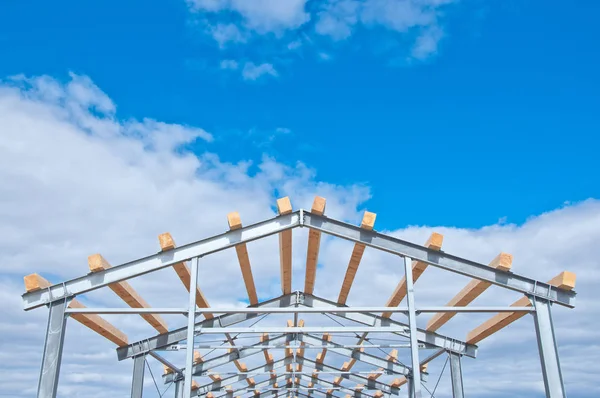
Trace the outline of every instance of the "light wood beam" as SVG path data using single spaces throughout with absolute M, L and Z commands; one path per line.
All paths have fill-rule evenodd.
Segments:
M 235 248 L 244 281 L 248 295 L 250 304 L 254 305 L 258 304 L 258 299 L 257 295 L 249 258 L 246 243 L 242 243 L 235 246 Z M 230 230 L 236 230 L 242 227 L 240 216 L 238 212 L 233 212 L 227 215 Z
M 358 359 L 352 358 L 348 361 L 343 363 L 341 370 L 344 371 L 348 371 L 356 364 L 357 360 Z M 364 348 L 362 347 L 356 350 L 357 351 L 362 353 L 364 352 Z
M 362 258 L 366 245 L 359 243 L 355 243 L 349 263 L 346 272 L 340 293 L 338 299 L 338 304 L 345 304 L 352 286 L 354 279 Z M 361 228 L 368 230 L 372 230 L 376 219 L 376 214 L 371 212 L 365 211 L 361 224 Z
M 190 284 L 191 274 L 189 268 L 185 262 L 181 262 L 173 265 L 173 268 L 189 293 L 190 290 Z M 161 247 L 161 251 L 165 252 L 174 249 L 176 245 L 170 233 L 162 233 L 158 238 Z M 203 293 L 200 288 L 196 285 L 196 305 L 200 308 L 209 308 L 210 306 Z M 204 313 L 205 319 L 210 319 L 214 317 L 212 313 Z
M 265 359 L 266 363 L 269 364 L 273 363 L 274 361 L 272 354 L 269 353 L 268 349 L 265 349 L 263 352 Z M 260 341 L 262 343 L 268 343 L 269 339 L 269 335 L 267 333 L 263 333 L 261 336 Z
M 112 290 L 128 305 L 133 308 L 150 308 L 149 304 L 139 295 L 127 281 L 122 281 L 110 284 L 107 286 Z M 89 268 L 92 273 L 103 271 L 112 267 L 104 257 L 99 254 L 95 254 L 88 257 L 88 262 Z M 162 317 L 158 314 L 141 314 L 139 315 L 160 333 L 168 333 L 168 326 Z
M 398 353 L 398 349 L 394 349 L 387 355 L 386 360 L 388 362 L 394 363 L 397 361 Z M 383 373 L 386 370 L 383 368 L 378 368 L 378 373 L 371 373 L 368 377 L 369 380 L 375 380 L 379 378 Z
M 320 231 L 313 229 L 309 229 L 308 236 L 307 258 L 306 263 L 306 267 L 305 286 L 304 291 L 309 294 L 313 294 L 316 277 L 317 266 L 320 247 L 321 233 Z M 326 204 L 325 198 L 316 196 L 312 204 L 311 212 L 318 215 L 324 215 Z
M 472 279 L 461 291 L 448 302 L 446 306 L 450 307 L 461 306 L 467 306 L 487 289 L 491 286 L 490 282 L 474 279 Z M 432 332 L 436 331 L 456 315 L 456 313 L 446 312 L 448 313 L 437 313 L 428 322 L 426 330 Z M 507 253 L 501 253 L 489 263 L 490 267 L 505 271 L 510 271 L 512 264 L 513 256 Z
M 290 294 L 292 285 L 292 230 L 289 229 L 279 233 L 279 245 L 280 263 L 281 285 L 282 294 Z M 281 215 L 292 213 L 292 206 L 289 197 L 285 197 L 277 200 L 277 204 L 278 214 Z
M 513 313 L 499 313 L 468 333 L 466 342 L 470 344 L 475 344 L 524 316 L 528 313 L 524 312 L 515 312 Z M 564 290 L 571 290 L 575 287 L 576 275 L 571 272 L 565 271 L 548 281 L 548 284 Z M 524 307 L 533 305 L 528 297 L 524 296 L 511 305 L 514 307 Z
M 96 314 L 83 314 L 71 313 L 70 317 L 119 346 L 120 347 L 128 345 L 128 340 L 126 335 L 103 318 Z M 25 287 L 27 292 L 31 292 L 49 287 L 51 284 L 49 281 L 37 274 L 32 274 L 24 277 Z M 67 308 L 87 308 L 81 303 L 75 299 L 72 299 Z
M 406 276 L 404 276 L 397 286 L 385 305 L 391 307 L 395 307 L 399 305 L 406 295 Z M 443 243 L 443 235 L 433 232 L 427 241 L 424 246 L 433 250 L 440 251 Z M 412 266 L 413 282 L 416 282 L 428 266 L 428 264 L 420 261 L 412 261 Z M 392 312 L 384 312 L 381 317 L 387 318 L 391 317 Z
M 319 364 L 323 364 L 327 352 L 327 348 L 323 348 L 321 353 L 318 353 L 316 358 L 316 362 Z M 328 333 L 324 333 L 322 337 L 322 340 L 327 343 L 327 342 L 331 342 L 331 335 Z

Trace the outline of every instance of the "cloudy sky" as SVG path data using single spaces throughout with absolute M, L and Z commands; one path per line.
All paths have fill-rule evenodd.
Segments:
M 554 306 L 554 318 L 566 389 L 570 396 L 599 397 L 599 360 L 600 209 L 597 156 L 598 149 L 599 59 L 596 47 L 598 3 L 589 1 L 557 2 L 460 0 L 176 0 L 159 4 L 107 1 L 97 4 L 66 1 L 57 6 L 39 2 L 5 2 L 0 7 L 0 298 L 0 397 L 35 397 L 47 314 L 45 310 L 22 311 L 23 275 L 36 272 L 56 283 L 88 273 L 86 256 L 98 252 L 114 265 L 157 252 L 159 234 L 169 230 L 179 245 L 227 230 L 227 213 L 238 210 L 245 225 L 274 215 L 276 198 L 289 195 L 294 208 L 310 208 L 315 194 L 327 198 L 326 215 L 358 224 L 365 209 L 377 213 L 376 229 L 422 245 L 433 230 L 443 234 L 445 251 L 487 264 L 501 251 L 514 254 L 513 271 L 545 282 L 565 269 L 577 273 L 577 305 L 574 310 Z M 528 316 L 480 343 L 478 358 L 463 360 L 467 396 L 544 397 L 532 318 Z M 129 396 L 132 361 L 117 362 L 114 345 L 75 322 L 69 322 L 59 389 L 59 397 Z M 348 300 L 349 305 L 383 305 L 404 273 L 396 257 L 367 249 Z M 212 306 L 244 305 L 247 298 L 234 250 L 206 257 L 200 268 L 200 285 Z M 349 242 L 323 238 L 315 294 L 336 300 L 352 248 Z M 278 240 L 273 237 L 247 245 L 260 300 L 280 295 Z M 153 306 L 185 306 L 187 292 L 170 268 L 130 282 Z M 443 305 L 470 280 L 430 268 L 417 283 L 416 300 L 423 305 Z M 304 288 L 307 231 L 294 230 L 293 289 Z M 137 316 L 104 316 L 136 341 L 154 334 L 154 330 Z M 461 339 L 488 316 L 458 316 L 438 331 Z M 448 372 L 441 357 L 430 366 L 430 390 L 442 374 L 435 396 L 450 397 Z M 477 305 L 508 305 L 520 295 L 493 287 L 476 300 Z M 87 306 L 124 306 L 109 289 L 80 297 Z M 144 391 L 152 398 L 164 390 L 157 362 L 148 362 L 159 386 L 147 371 Z M 185 325 L 185 317 L 164 316 L 171 328 Z M 262 322 L 282 326 L 286 319 L 273 316 Z M 422 315 L 417 322 L 424 327 L 429 317 Z M 306 316 L 306 322 L 330 322 Z M 181 361 L 181 352 L 167 354 Z

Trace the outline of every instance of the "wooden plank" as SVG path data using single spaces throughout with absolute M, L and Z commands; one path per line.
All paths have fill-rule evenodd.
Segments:
M 490 282 L 472 279 L 461 291 L 448 302 L 446 306 L 450 307 L 461 306 L 467 306 L 487 289 L 491 286 Z M 426 330 L 432 332 L 436 331 L 456 315 L 456 313 L 446 312 L 448 313 L 437 313 L 428 322 Z M 505 271 L 510 271 L 512 265 L 513 255 L 506 253 L 501 253 L 489 263 L 490 267 Z
M 386 360 L 387 362 L 391 362 L 393 363 L 397 361 L 398 353 L 398 349 L 394 349 L 387 355 Z M 383 368 L 378 368 L 378 373 L 371 373 L 368 377 L 369 380 L 375 380 L 379 378 L 383 373 L 386 370 Z
M 395 307 L 399 305 L 406 295 L 406 276 L 404 276 L 397 286 L 385 305 L 391 307 Z M 443 243 L 443 235 L 433 232 L 426 242 L 424 246 L 436 251 L 440 251 Z M 428 266 L 428 264 L 420 261 L 412 261 L 412 266 L 413 282 L 416 282 Z M 392 312 L 384 312 L 381 317 L 387 318 L 391 317 Z
M 309 229 L 308 236 L 307 258 L 306 263 L 306 271 L 304 293 L 313 294 L 316 277 L 316 273 L 320 248 L 321 232 L 313 229 Z M 318 196 L 316 196 L 312 204 L 311 212 L 318 215 L 324 215 L 326 204 L 326 199 Z
M 526 312 L 516 312 L 512 313 L 499 313 L 468 333 L 466 341 L 470 344 L 475 344 L 479 342 L 492 334 L 497 332 L 503 328 L 526 315 Z M 575 287 L 576 275 L 571 272 L 565 271 L 548 281 L 549 284 L 565 290 L 571 290 Z M 524 296 L 511 305 L 514 307 L 524 307 L 532 305 L 528 297 Z
M 132 308 L 150 308 L 149 304 L 139 295 L 127 281 L 120 281 L 107 286 Z M 158 314 L 141 314 L 139 315 L 160 333 L 168 333 L 168 326 L 162 317 Z M 95 254 L 88 257 L 88 262 L 89 268 L 92 273 L 99 272 L 111 268 L 111 265 L 99 254 Z
M 291 294 L 292 278 L 292 230 L 290 229 L 279 233 L 279 242 L 280 264 L 281 284 L 282 294 Z M 279 215 L 288 214 L 292 212 L 292 206 L 289 197 L 285 197 L 277 200 L 277 207 Z
M 342 285 L 338 299 L 338 304 L 345 304 L 352 286 L 354 279 L 362 258 L 366 246 L 359 243 L 355 243 Z M 371 212 L 365 211 L 361 224 L 361 228 L 368 230 L 372 230 L 376 219 L 376 214 Z
M 249 258 L 246 243 L 235 245 L 235 248 L 244 281 L 248 295 L 250 304 L 254 305 L 258 304 L 258 299 L 257 295 Z M 242 227 L 240 216 L 238 212 L 233 212 L 227 215 L 230 230 L 235 230 Z
M 269 364 L 274 362 L 274 360 L 272 354 L 269 353 L 268 349 L 265 349 L 263 352 L 265 359 L 266 363 Z M 269 339 L 269 335 L 267 333 L 263 333 L 261 336 L 260 341 L 262 343 L 268 343 Z
M 353 358 L 348 361 L 343 363 L 341 370 L 344 371 L 348 371 L 356 364 L 357 360 L 354 358 Z M 360 349 L 356 350 L 357 351 L 362 352 L 360 353 L 364 352 L 364 348 L 361 347 Z
M 190 290 L 190 284 L 191 274 L 189 268 L 185 262 L 181 262 L 173 265 L 173 268 L 189 293 Z M 167 232 L 162 234 L 158 237 L 162 252 L 174 249 L 176 245 L 170 233 Z M 208 302 L 200 288 L 196 285 L 196 305 L 200 308 L 211 308 Z M 205 313 L 203 314 L 206 319 L 210 319 L 214 317 L 212 313 Z
M 119 346 L 120 347 L 128 345 L 128 340 L 126 335 L 100 316 L 96 314 L 78 314 L 72 313 L 70 317 Z M 44 278 L 37 274 L 32 274 L 24 277 L 25 286 L 27 292 L 39 290 L 51 286 L 51 283 Z M 75 299 L 72 299 L 67 308 L 87 308 L 81 303 Z
M 323 348 L 321 353 L 318 353 L 316 358 L 316 362 L 319 364 L 323 364 L 327 351 L 327 349 L 325 348 Z M 331 342 L 331 335 L 328 333 L 324 333 L 322 337 L 322 340 L 325 342 Z

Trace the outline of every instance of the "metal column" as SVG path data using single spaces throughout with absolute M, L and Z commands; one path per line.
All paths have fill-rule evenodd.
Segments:
M 182 398 L 183 391 L 184 381 L 183 379 L 179 379 L 179 380 L 175 382 L 175 398 Z
M 65 310 L 67 303 L 65 298 L 65 301 L 55 301 L 49 305 L 49 315 L 41 370 L 38 387 L 37 398 L 56 398 L 58 383 L 60 369 L 63 345 L 66 325 Z
M 461 356 L 455 353 L 448 352 L 450 359 L 450 371 L 451 375 L 452 385 L 453 398 L 464 398 L 464 392 L 462 379 L 461 360 Z
M 564 398 L 566 397 L 559 360 L 554 331 L 551 312 L 551 304 L 549 301 L 537 298 L 532 298 L 533 304 L 536 310 L 534 314 L 536 332 L 546 395 L 549 398 Z
M 134 357 L 133 375 L 132 380 L 131 398 L 142 398 L 143 390 L 143 386 L 145 366 L 145 355 L 141 355 Z
M 183 394 L 183 398 L 191 398 L 192 385 L 194 350 L 195 322 L 196 298 L 197 283 L 198 271 L 199 257 L 195 257 L 191 262 L 191 271 L 189 289 L 189 299 L 188 320 L 187 331 L 186 364 L 184 376 L 184 382 L 185 384 Z
M 410 333 L 411 360 L 412 366 L 412 380 L 411 387 L 409 390 L 409 396 L 413 398 L 421 398 L 421 381 L 420 366 L 418 350 L 417 332 L 416 317 L 414 297 L 414 289 L 412 269 L 412 259 L 408 257 L 404 257 L 404 262 L 407 294 L 406 294 L 408 309 L 408 313 Z

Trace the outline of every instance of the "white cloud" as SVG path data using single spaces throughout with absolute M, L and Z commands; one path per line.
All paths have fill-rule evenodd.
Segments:
M 220 63 L 220 69 L 229 70 L 237 70 L 239 66 L 238 62 L 234 60 L 222 60 Z
M 271 63 L 263 63 L 258 65 L 251 62 L 246 62 L 242 71 L 242 75 L 245 80 L 255 81 L 265 76 L 271 76 L 276 77 L 279 75 Z
M 157 235 L 169 230 L 180 245 L 226 230 L 226 213 L 238 210 L 245 225 L 274 215 L 274 193 L 289 195 L 295 208 L 309 208 L 315 193 L 327 198 L 327 216 L 359 223 L 361 206 L 369 196 L 369 190 L 361 185 L 341 186 L 317 181 L 313 171 L 301 164 L 289 168 L 266 156 L 253 170 L 248 160 L 233 164 L 223 162 L 209 150 L 212 135 L 199 128 L 167 124 L 150 119 L 120 121 L 113 101 L 87 78 L 75 75 L 64 85 L 48 77 L 30 79 L 22 77 L 0 86 L 0 237 L 0 298 L 4 304 L 0 310 L 0 384 L 5 395 L 19 397 L 34 396 L 45 332 L 45 310 L 21 311 L 22 275 L 37 271 L 56 283 L 87 273 L 86 256 L 99 251 L 114 265 L 158 251 Z M 567 391 L 577 397 L 596 397 L 600 392 L 597 382 L 599 347 L 595 342 L 600 312 L 598 287 L 600 271 L 596 261 L 600 256 L 600 202 L 591 200 L 530 218 L 524 225 L 494 225 L 479 229 L 434 228 L 445 235 L 444 251 L 486 263 L 502 250 L 514 254 L 513 271 L 545 281 L 565 269 L 578 273 L 578 303 L 573 311 L 554 305 L 554 319 Z M 466 393 L 471 396 L 540 396 L 540 372 L 533 326 L 530 315 L 480 344 L 479 359 L 463 361 Z M 127 396 L 130 388 L 131 362 L 118 362 L 112 345 L 75 322 L 69 320 L 59 391 L 61 397 Z M 367 248 L 349 298 L 350 305 L 382 305 L 402 276 L 399 258 Z M 246 293 L 233 249 L 201 259 L 200 284 L 212 306 L 238 305 Z M 316 286 L 316 293 L 335 300 L 353 247 L 349 242 L 323 236 Z M 247 245 L 260 298 L 279 295 L 279 262 L 276 236 Z M 153 306 L 182 307 L 188 298 L 173 270 L 167 269 L 129 281 Z M 432 268 L 426 271 L 416 285 L 418 305 L 443 305 L 469 281 L 464 277 Z M 307 230 L 294 230 L 293 289 L 303 289 Z M 105 316 L 136 341 L 155 333 L 138 317 Z M 487 316 L 458 316 L 439 332 L 460 338 Z M 507 305 L 520 295 L 493 286 L 476 301 L 475 305 Z M 107 288 L 80 297 L 90 306 L 124 306 Z M 416 243 L 423 243 L 433 228 L 413 227 L 389 232 Z M 196 139 L 208 149 L 195 155 L 184 150 L 185 146 Z M 442 381 L 435 396 L 450 397 L 447 382 Z M 171 328 L 184 325 L 184 317 L 166 317 Z M 430 377 L 434 382 L 444 360 L 432 363 Z M 156 394 L 153 382 L 147 377 L 145 394 Z M 422 314 L 417 322 L 423 326 L 428 318 Z M 152 362 L 155 377 L 162 369 Z M 378 219 L 394 216 L 381 212 Z
M 391 35 L 402 36 L 398 43 L 413 43 L 405 49 L 409 57 L 420 60 L 437 54 L 437 42 L 443 38 L 443 29 L 440 23 L 440 10 L 455 0 L 320 0 L 309 3 L 305 0 L 264 0 L 256 1 L 234 0 L 194 0 L 188 2 L 191 11 L 201 19 L 208 27 L 208 31 L 222 48 L 227 44 L 244 43 L 251 44 L 254 38 L 268 39 L 273 44 L 274 57 L 280 53 L 296 49 L 303 43 L 297 37 L 303 37 L 311 42 L 318 38 L 328 38 L 334 41 L 348 40 L 353 36 L 359 26 Z M 322 51 L 316 48 L 317 57 Z M 280 40 L 286 44 L 279 45 Z M 323 45 L 321 40 L 317 46 Z

